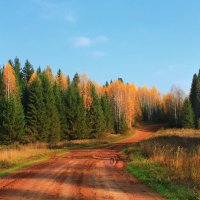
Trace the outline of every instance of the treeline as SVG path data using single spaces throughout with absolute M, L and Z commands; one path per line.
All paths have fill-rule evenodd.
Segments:
M 125 95 L 125 86 L 122 82 L 118 81 L 103 87 L 94 82 L 91 82 L 86 75 L 80 76 L 76 73 L 71 81 L 68 76 L 66 76 L 59 70 L 57 74 L 53 75 L 49 65 L 43 72 L 40 67 L 35 72 L 33 67 L 28 60 L 22 68 L 18 57 L 14 61 L 10 60 L 0 71 L 0 144 L 9 144 L 15 142 L 26 143 L 38 141 L 47 142 L 53 144 L 61 140 L 70 139 L 97 138 L 107 133 L 123 133 L 134 123 L 133 108 L 130 113 L 125 113 L 125 109 L 127 110 L 130 103 L 128 101 L 126 107 L 121 107 L 124 105 L 126 96 L 121 95 L 120 90 Z M 131 91 L 129 100 L 136 98 Z M 129 86 L 126 91 L 137 88 Z
M 154 87 L 150 89 L 146 87 L 138 88 L 138 94 L 144 122 L 145 121 L 150 121 L 154 122 L 163 123 L 168 127 L 175 128 L 193 128 L 200 129 L 200 73 L 194 75 L 189 96 L 185 95 L 182 89 L 181 89 L 173 85 L 170 92 L 161 96 L 158 90 Z
M 200 94 L 200 80 L 199 76 L 195 75 L 193 80 L 190 98 L 185 100 L 185 96 L 181 89 L 173 87 L 170 93 L 163 96 L 160 93 L 155 87 L 151 88 L 143 87 L 136 88 L 135 84 L 124 83 L 121 78 L 115 81 L 107 82 L 103 86 L 95 82 L 90 81 L 87 75 L 80 75 L 76 73 L 72 80 L 59 70 L 56 75 L 52 74 L 51 68 L 48 66 L 43 72 L 40 67 L 35 71 L 31 63 L 27 60 L 22 68 L 18 57 L 13 60 L 9 60 L 7 64 L 0 69 L 0 144 L 9 144 L 15 142 L 26 143 L 39 141 L 46 142 L 53 144 L 61 140 L 66 140 L 101 137 L 108 133 L 124 133 L 130 128 L 140 121 L 149 121 L 163 123 L 168 122 L 169 126 L 174 127 L 194 127 L 199 128 L 200 120 L 199 106 Z

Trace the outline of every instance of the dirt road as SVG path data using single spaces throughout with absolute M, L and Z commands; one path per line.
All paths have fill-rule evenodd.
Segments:
M 123 170 L 124 162 L 119 160 L 118 153 L 123 146 L 141 139 L 150 136 L 157 127 L 153 126 L 146 126 L 141 129 L 130 139 L 126 140 L 121 143 L 115 144 L 103 149 L 87 150 L 75 150 L 65 156 L 65 157 L 52 159 L 44 163 L 25 168 L 0 179 L 0 199 L 5 200 L 12 200 L 30 199 L 34 200 L 45 199 L 57 199 L 62 200 L 66 199 L 75 200 L 110 200 L 114 199 L 118 200 L 161 200 L 162 198 L 158 195 L 154 193 L 144 185 L 137 181 L 136 179 L 125 174 Z

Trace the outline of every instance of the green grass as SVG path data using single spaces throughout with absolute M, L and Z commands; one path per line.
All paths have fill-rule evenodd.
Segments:
M 131 160 L 132 161 L 127 164 L 127 168 L 130 173 L 136 177 L 141 181 L 160 194 L 164 197 L 170 200 L 199 200 L 200 198 L 195 190 L 192 189 L 187 185 L 183 183 L 176 183 L 178 182 L 172 180 L 171 177 L 173 176 L 173 172 L 170 170 L 162 166 L 161 164 L 149 161 L 148 158 L 144 157 L 140 149 L 138 144 L 135 144 L 131 146 L 131 150 L 128 148 L 124 149 L 124 153 L 132 158 Z
M 135 133 L 136 132 L 133 128 L 132 130 L 128 132 L 129 133 L 123 135 L 119 135 L 119 137 L 113 138 L 100 139 L 96 139 L 96 140 L 91 142 L 89 141 L 77 144 L 69 143 L 64 143 L 57 147 L 58 148 L 69 150 L 75 150 L 86 149 L 90 149 L 101 148 L 106 147 L 112 144 L 119 143 L 124 140 L 131 138 Z
M 38 159 L 40 160 L 35 160 L 23 163 L 10 168 L 2 171 L 0 171 L 0 177 L 2 177 L 10 173 L 25 167 L 32 166 L 30 165 L 36 164 L 42 162 L 49 159 L 48 158 L 47 156 L 46 158 Z
M 45 161 L 49 159 L 53 156 L 54 157 L 61 157 L 67 153 L 66 148 L 65 150 L 61 149 L 57 149 L 55 150 L 48 150 L 51 152 L 40 154 L 38 154 L 25 159 L 20 159 L 20 158 L 15 161 L 11 162 L 8 162 L 5 166 L 5 163 L 1 165 L 3 166 L 0 166 L 6 168 L 0 172 L 0 177 L 2 177 L 17 170 L 21 169 L 25 167 L 31 166 L 31 165 L 40 163 Z

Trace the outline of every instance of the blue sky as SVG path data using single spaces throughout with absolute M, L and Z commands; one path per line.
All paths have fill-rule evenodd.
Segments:
M 9 58 L 19 57 L 23 64 L 27 57 L 36 69 L 39 65 L 43 68 L 50 64 L 55 74 L 60 67 L 64 73 L 68 74 L 72 77 L 75 72 L 82 73 L 87 73 L 91 79 L 103 83 L 107 80 L 116 79 L 121 76 L 126 82 L 133 82 L 137 85 L 157 86 L 163 92 L 168 92 L 173 84 L 179 86 L 187 93 L 189 90 L 193 74 L 198 71 L 200 64 L 200 0 L 136 0 L 0 0 L 0 65 L 5 64 Z

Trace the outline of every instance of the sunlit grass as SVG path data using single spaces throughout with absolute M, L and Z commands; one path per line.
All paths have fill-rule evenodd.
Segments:
M 131 162 L 128 166 L 129 170 L 136 176 L 169 199 L 198 199 L 195 191 L 199 194 L 200 188 L 200 131 L 196 130 L 184 129 L 171 129 L 167 130 L 162 130 L 155 134 L 153 137 L 130 146 L 126 148 L 125 153 L 128 157 Z

